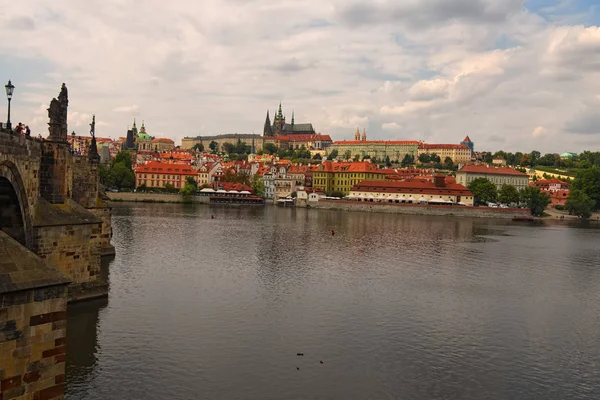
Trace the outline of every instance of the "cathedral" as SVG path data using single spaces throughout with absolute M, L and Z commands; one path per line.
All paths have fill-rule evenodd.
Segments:
M 306 123 L 296 124 L 294 120 L 294 114 L 292 111 L 291 123 L 286 123 L 285 117 L 282 112 L 281 103 L 279 105 L 278 111 L 272 123 L 271 122 L 268 109 L 263 132 L 263 137 L 272 137 L 294 135 L 302 134 L 303 135 L 314 135 L 316 133 L 311 123 Z

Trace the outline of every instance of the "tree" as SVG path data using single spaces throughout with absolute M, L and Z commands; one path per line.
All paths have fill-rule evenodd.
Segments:
M 421 163 L 425 164 L 431 162 L 431 157 L 430 155 L 426 153 L 423 153 L 419 155 L 418 159 Z
M 523 154 L 521 157 L 520 162 L 520 166 L 527 167 L 532 166 L 531 158 L 530 154 Z
M 338 156 L 338 151 L 339 150 L 335 149 L 328 155 L 327 159 L 329 160 L 333 160 L 337 158 Z
M 570 214 L 578 216 L 585 219 L 589 218 L 592 214 L 592 209 L 593 211 L 595 205 L 595 201 L 585 194 L 583 191 L 575 189 L 570 191 L 565 207 L 569 212 Z
M 520 195 L 519 192 L 515 186 L 507 184 L 504 184 L 501 188 L 499 192 L 498 198 L 501 203 L 505 204 L 509 204 L 518 203 L 520 199 Z
M 186 176 L 186 184 L 192 185 L 195 189 L 197 186 L 197 181 L 192 176 L 188 176 L 187 178 Z
M 531 165 L 532 167 L 536 165 L 541 156 L 541 154 L 539 151 L 535 151 L 535 150 L 530 153 L 530 159 Z
M 120 189 L 133 189 L 135 185 L 135 176 L 132 170 L 126 166 L 125 162 L 119 162 L 114 164 L 110 170 L 108 181 L 109 181 L 109 186 L 114 186 Z
M 405 156 L 403 158 L 401 163 L 402 167 L 406 167 L 409 165 L 410 165 L 414 164 L 414 160 L 415 160 L 414 156 L 410 154 L 405 154 Z
M 204 145 L 202 143 L 198 143 L 193 146 L 192 146 L 191 150 L 195 151 L 204 152 Z
M 346 150 L 344 154 L 344 158 L 346 161 L 350 160 L 350 159 L 352 155 L 352 154 L 351 150 Z
M 584 193 L 591 199 L 595 202 L 593 209 L 596 210 L 600 209 L 600 168 L 594 166 L 594 167 L 587 169 L 580 170 L 577 174 L 574 180 L 572 185 L 572 189 L 576 190 L 580 190 Z
M 292 192 L 290 196 L 293 198 L 297 198 L 297 192 L 295 191 L 293 192 Z
M 390 160 L 389 156 L 386 155 L 385 162 L 385 166 L 388 168 L 392 166 L 392 164 Z
M 339 191 L 333 191 L 329 193 L 330 198 L 331 197 L 335 197 L 342 198 L 345 196 L 343 192 Z
M 173 193 L 177 192 L 177 189 L 172 184 L 168 183 L 164 185 L 164 190 L 169 193 Z
M 360 160 L 360 156 L 357 152 L 357 155 L 356 153 L 353 159 L 354 162 L 359 162 Z
M 321 155 L 318 153 L 317 153 L 311 158 L 314 160 L 320 160 L 322 159 L 322 155 Z
M 185 202 L 190 202 L 192 198 L 192 197 L 196 190 L 196 186 L 187 183 L 180 189 L 180 193 L 182 196 Z
M 497 197 L 497 186 L 485 178 L 477 178 L 471 182 L 468 186 L 475 198 L 478 202 L 483 203 L 495 202 Z
M 447 156 L 444 161 L 444 168 L 449 169 L 447 170 L 452 170 L 454 169 L 454 165 L 453 161 L 451 157 Z
M 137 186 L 136 190 L 140 192 L 146 192 L 147 190 L 147 185 L 144 183 L 140 184 L 142 185 Z
M 218 143 L 214 140 L 209 143 L 209 147 L 212 152 L 216 152 L 218 149 Z
M 432 153 L 430 156 L 430 158 L 431 162 L 436 163 L 440 163 L 441 161 L 441 159 L 436 153 Z
M 543 192 L 537 187 L 527 187 L 522 189 L 520 193 L 521 201 L 526 204 L 531 211 L 531 215 L 536 216 L 542 216 L 546 208 L 550 203 L 550 197 L 547 193 Z
M 119 151 L 116 155 L 114 161 L 113 159 L 112 164 L 113 166 L 118 163 L 124 163 L 125 167 L 128 169 L 132 170 L 132 166 L 133 162 L 132 161 L 131 154 L 127 151 Z
M 487 153 L 484 158 L 485 162 L 488 164 L 492 164 L 493 160 L 493 155 L 491 153 Z
M 224 142 L 221 147 L 223 151 L 224 152 L 228 154 L 236 152 L 235 151 L 235 146 L 232 144 L 228 142 Z
M 251 183 L 251 186 L 253 190 L 255 196 L 259 197 L 263 197 L 265 188 L 264 184 L 261 179 L 258 175 L 253 175 Z
M 264 153 L 271 155 L 275 154 L 278 150 L 277 146 L 273 143 L 265 143 L 263 147 Z

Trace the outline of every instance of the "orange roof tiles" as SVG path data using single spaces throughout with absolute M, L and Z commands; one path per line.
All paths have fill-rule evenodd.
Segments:
M 174 144 L 174 141 L 172 139 L 164 138 L 156 138 L 152 140 L 152 143 L 163 143 Z
M 425 149 L 464 149 L 469 150 L 471 149 L 467 146 L 462 144 L 434 144 L 420 143 L 418 148 Z
M 527 174 L 508 167 L 493 167 L 482 165 L 469 164 L 460 169 L 458 172 L 477 173 L 482 174 L 505 175 L 513 175 L 518 176 L 527 177 Z

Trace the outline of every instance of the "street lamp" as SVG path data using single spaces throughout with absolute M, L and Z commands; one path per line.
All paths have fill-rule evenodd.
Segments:
M 13 93 L 14 89 L 14 84 L 13 86 L 10 80 L 9 80 L 7 85 L 5 85 L 6 93 L 8 101 L 8 111 L 7 128 L 10 132 L 11 129 L 10 112 L 10 106 Z

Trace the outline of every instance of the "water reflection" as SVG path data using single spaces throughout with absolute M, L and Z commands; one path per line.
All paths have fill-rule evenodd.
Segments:
M 144 398 L 280 399 L 284 398 L 405 399 L 508 399 L 515 398 L 574 399 L 600 398 L 600 353 L 596 345 L 600 339 L 600 273 L 600 231 L 549 224 L 538 226 L 490 220 L 320 211 L 272 207 L 254 208 L 203 207 L 191 205 L 139 204 L 115 206 L 114 233 L 117 256 L 110 267 L 110 302 L 78 305 L 69 310 L 69 399 Z

